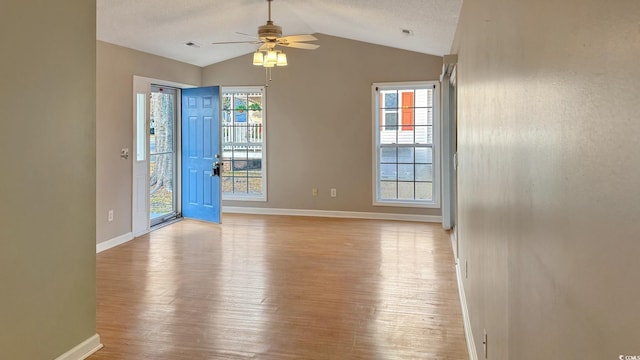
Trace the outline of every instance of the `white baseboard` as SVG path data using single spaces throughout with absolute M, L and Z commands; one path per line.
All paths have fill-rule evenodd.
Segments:
M 87 358 L 94 353 L 104 346 L 100 343 L 100 338 L 98 334 L 94 335 L 60 356 L 54 360 L 83 360 Z
M 248 214 L 259 215 L 303 216 L 318 217 L 343 218 L 365 219 L 384 220 L 391 220 L 440 223 L 443 220 L 441 216 L 406 214 L 382 213 L 362 212 L 340 211 L 317 210 L 297 209 L 260 208 L 252 207 L 232 207 L 226 206 L 222 208 L 222 213 Z
M 467 304 L 466 297 L 463 284 L 462 274 L 459 260 L 456 263 L 456 270 L 458 286 L 459 294 L 461 305 L 463 317 L 464 326 L 465 334 L 468 350 L 470 360 L 478 360 L 478 357 L 474 339 L 472 332 L 469 315 Z
M 99 243 L 96 246 L 96 253 L 99 253 L 125 243 L 134 239 L 134 235 L 130 232 L 107 241 Z

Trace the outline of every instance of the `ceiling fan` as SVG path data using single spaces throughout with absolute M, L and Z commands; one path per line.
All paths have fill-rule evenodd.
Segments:
M 271 17 L 271 2 L 274 0 L 267 0 L 268 4 L 268 19 L 265 25 L 259 26 L 258 29 L 257 37 L 238 32 L 238 34 L 255 38 L 255 40 L 249 41 L 213 42 L 214 45 L 227 44 L 237 44 L 242 43 L 261 44 L 256 53 L 274 51 L 275 47 L 278 46 L 312 50 L 317 49 L 320 45 L 306 43 L 306 42 L 319 40 L 312 35 L 307 34 L 301 35 L 282 36 L 282 28 L 274 23 Z

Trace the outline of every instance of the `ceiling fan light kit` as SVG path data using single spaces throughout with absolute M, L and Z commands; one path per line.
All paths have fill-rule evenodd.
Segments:
M 264 54 L 259 50 L 254 53 L 253 58 L 253 65 L 258 66 L 262 66 L 266 68 L 270 68 L 276 66 L 280 67 L 288 65 L 287 58 L 286 54 L 279 50 L 269 50 L 264 52 Z
M 260 44 L 260 46 L 253 55 L 253 65 L 266 68 L 269 79 L 271 82 L 270 73 L 271 68 L 276 67 L 288 66 L 287 56 L 282 50 L 276 49 L 276 46 L 287 47 L 312 50 L 317 49 L 320 45 L 306 43 L 304 42 L 315 41 L 318 39 L 312 35 L 300 35 L 282 36 L 282 28 L 274 23 L 271 18 L 271 2 L 274 0 L 267 0 L 268 4 L 268 19 L 266 24 L 258 27 L 258 38 L 254 41 L 225 42 L 213 43 L 214 44 L 230 44 L 245 43 Z

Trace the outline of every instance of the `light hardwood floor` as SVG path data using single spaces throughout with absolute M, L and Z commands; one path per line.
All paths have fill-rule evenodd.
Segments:
M 105 347 L 89 359 L 438 359 L 468 359 L 456 283 L 454 261 L 448 234 L 437 224 L 364 220 L 269 216 L 225 215 L 222 226 L 186 220 L 174 224 L 97 255 L 97 330 Z

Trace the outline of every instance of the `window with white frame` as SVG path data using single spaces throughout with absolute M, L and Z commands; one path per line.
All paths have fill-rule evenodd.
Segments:
M 437 145 L 438 117 L 437 105 L 439 83 L 435 82 L 413 82 L 409 83 L 384 83 L 372 84 L 374 111 L 374 205 L 439 207 L 437 167 L 436 161 L 438 152 Z
M 222 192 L 223 200 L 237 200 L 266 201 L 266 184 L 265 127 L 266 123 L 264 87 L 238 87 L 230 88 L 222 87 L 222 130 L 221 134 L 223 151 L 222 160 L 224 164 L 222 174 Z

